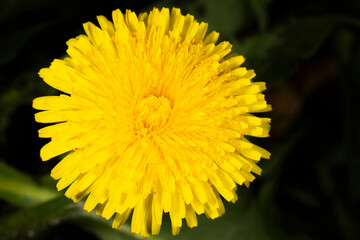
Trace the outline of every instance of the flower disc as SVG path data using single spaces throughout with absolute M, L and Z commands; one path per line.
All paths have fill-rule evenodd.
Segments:
M 256 117 L 251 113 L 271 110 L 262 93 L 265 88 L 265 82 L 251 82 L 255 72 L 239 66 L 245 61 L 242 56 L 230 56 L 231 44 L 227 42 L 215 44 L 219 35 L 216 31 L 206 35 L 207 23 L 199 23 L 190 15 L 183 16 L 178 9 L 153 9 L 149 14 L 145 13 L 138 15 L 128 10 L 124 15 L 120 10 L 113 11 L 113 23 L 98 15 L 100 29 L 91 23 L 84 23 L 85 34 L 67 41 L 69 57 L 62 60 L 55 59 L 49 68 L 42 69 L 39 73 L 46 83 L 64 93 L 58 96 L 47 96 L 34 99 L 33 107 L 42 111 L 35 115 L 36 121 L 43 123 L 56 123 L 39 130 L 39 136 L 52 140 L 41 149 L 41 158 L 45 161 L 62 154 L 68 153 L 51 172 L 52 177 L 59 180 L 57 186 L 58 190 L 68 187 L 65 195 L 76 202 L 87 196 L 84 209 L 90 211 L 96 207 L 97 213 L 108 219 L 115 215 L 113 228 L 122 227 L 132 211 L 131 231 L 147 236 L 160 233 L 163 212 L 170 214 L 173 234 L 178 234 L 184 217 L 189 227 L 197 226 L 197 214 L 204 214 L 213 219 L 225 213 L 222 198 L 233 202 L 237 200 L 236 187 L 254 180 L 252 173 L 260 174 L 261 170 L 256 163 L 262 158 L 270 158 L 270 153 L 248 141 L 245 136 L 268 137 L 270 119 Z

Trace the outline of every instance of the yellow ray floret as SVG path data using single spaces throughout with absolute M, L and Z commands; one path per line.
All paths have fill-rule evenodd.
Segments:
M 39 130 L 39 136 L 52 140 L 41 149 L 41 158 L 45 161 L 62 154 L 68 153 L 51 172 L 52 177 L 59 180 L 57 186 L 59 190 L 68 187 L 65 195 L 76 202 L 87 196 L 84 208 L 88 211 L 96 209 L 97 213 L 108 219 L 114 216 L 113 227 L 120 228 L 132 212 L 131 230 L 144 236 L 159 233 L 164 211 L 171 217 L 173 234 L 178 234 L 184 218 L 190 228 L 198 226 L 196 214 L 204 214 L 213 220 L 225 212 L 222 199 L 235 202 L 237 185 L 248 184 L 255 179 L 253 173 L 262 174 L 257 162 L 262 158 L 270 158 L 270 153 L 248 141 L 245 136 L 268 137 L 271 119 L 258 117 L 250 113 L 269 111 L 270 107 L 266 102 L 262 93 L 266 88 L 263 82 L 253 83 L 254 71 L 239 66 L 245 61 L 242 56 L 230 56 L 231 44 L 227 42 L 216 44 L 219 34 L 215 32 L 207 33 L 207 24 L 195 21 L 193 16 L 181 14 L 179 9 L 153 9 L 149 14 L 144 13 L 137 16 L 134 12 L 115 10 L 112 15 L 112 22 L 101 16 L 97 16 L 100 28 L 91 23 L 84 23 L 85 34 L 67 41 L 69 57 L 62 60 L 54 60 L 49 68 L 41 69 L 39 73 L 46 83 L 64 93 L 59 96 L 48 96 L 36 98 L 33 102 L 33 107 L 42 111 L 35 114 L 36 121 L 43 123 L 56 123 Z

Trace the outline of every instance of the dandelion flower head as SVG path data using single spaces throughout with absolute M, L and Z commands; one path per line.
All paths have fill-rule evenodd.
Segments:
M 81 35 L 68 41 L 67 58 L 55 59 L 49 68 L 40 69 L 39 74 L 47 84 L 63 92 L 58 96 L 45 96 L 34 99 L 33 107 L 42 111 L 35 114 L 36 121 L 42 123 L 55 123 L 39 130 L 39 137 L 52 139 L 40 151 L 41 159 L 45 161 L 62 154 L 67 154 L 52 170 L 51 175 L 57 182 L 58 191 L 68 187 L 64 194 L 76 203 L 87 196 L 84 208 L 88 211 L 95 209 L 97 213 L 107 219 L 114 216 L 113 228 L 121 228 L 132 212 L 131 231 L 146 236 L 160 233 L 163 213 L 169 213 L 173 234 L 178 234 L 184 218 L 189 227 L 197 227 L 197 215 L 203 214 L 212 219 L 219 217 L 225 212 L 222 199 L 233 202 L 237 200 L 237 185 L 248 185 L 261 170 L 256 163 L 262 158 L 270 158 L 270 153 L 248 141 L 245 136 L 268 137 L 270 119 L 257 117 L 253 113 L 271 110 L 262 93 L 265 88 L 265 82 L 253 82 L 254 71 L 240 66 L 245 60 L 242 56 L 230 56 L 231 44 L 227 41 L 216 44 L 219 34 L 215 32 L 207 33 L 207 23 L 195 21 L 192 15 L 182 15 L 179 9 L 154 9 L 148 13 L 137 14 L 128 10 L 123 14 L 119 9 L 112 12 L 112 22 L 101 16 L 97 17 L 100 28 L 89 22 L 83 25 L 86 35 Z

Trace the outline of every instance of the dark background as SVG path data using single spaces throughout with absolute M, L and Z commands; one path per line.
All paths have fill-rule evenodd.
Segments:
M 131 1 L 7 0 L 0 0 L 0 239 L 139 239 L 129 232 L 129 227 L 125 226 L 119 231 L 111 230 L 111 222 L 83 212 L 80 206 L 73 204 L 55 191 L 55 183 L 49 177 L 50 170 L 58 161 L 40 162 L 39 149 L 47 140 L 37 138 L 37 131 L 43 125 L 35 123 L 33 115 L 36 111 L 31 108 L 32 98 L 58 93 L 42 81 L 37 74 L 40 68 L 48 67 L 53 59 L 65 57 L 67 40 L 83 33 L 82 23 L 89 21 L 96 23 L 96 15 L 104 15 L 110 19 L 112 10 L 119 8 L 123 11 L 130 9 L 138 13 L 150 10 L 154 7 L 180 7 L 183 14 L 190 13 L 198 20 L 208 22 L 211 30 L 220 32 L 220 40 L 229 40 L 233 45 L 233 51 L 246 56 L 246 67 L 254 69 L 257 74 L 254 80 L 267 82 L 266 98 L 273 107 L 273 111 L 264 115 L 272 118 L 271 138 L 251 140 L 272 151 L 272 159 L 261 161 L 262 173 L 249 188 L 239 187 L 239 201 L 235 204 L 226 204 L 226 215 L 214 221 L 199 216 L 199 226 L 193 230 L 183 226 L 177 239 L 243 239 L 247 240 L 280 239 L 306 240 L 311 239 L 360 239 L 360 145 L 359 110 L 360 70 L 360 1 L 352 0 L 333 1 L 321 0 L 314 1 L 256 0 L 238 0 L 144 1 Z M 172 239 L 168 215 L 164 215 L 164 224 L 160 236 L 151 239 Z

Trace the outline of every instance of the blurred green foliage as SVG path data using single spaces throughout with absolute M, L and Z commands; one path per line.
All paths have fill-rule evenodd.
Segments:
M 33 121 L 32 98 L 57 93 L 44 84 L 37 74 L 40 68 L 49 66 L 52 59 L 65 57 L 65 41 L 83 32 L 81 23 L 88 21 L 95 22 L 95 15 L 111 16 L 111 11 L 117 8 L 122 10 L 129 9 L 139 12 L 150 10 L 154 7 L 180 7 L 183 13 L 193 14 L 200 21 L 209 22 L 209 29 L 220 32 L 220 40 L 230 41 L 233 45 L 233 51 L 246 56 L 246 67 L 254 69 L 257 74 L 256 81 L 267 81 L 269 90 L 265 93 L 274 110 L 268 114 L 272 119 L 271 139 L 252 139 L 272 152 L 272 159 L 260 162 L 264 174 L 256 179 L 249 189 L 240 187 L 238 191 L 239 199 L 236 204 L 225 204 L 226 214 L 219 219 L 210 220 L 203 216 L 199 216 L 199 226 L 193 230 L 183 226 L 179 236 L 171 236 L 169 217 L 165 215 L 161 234 L 150 239 L 224 239 L 267 240 L 290 239 L 298 240 L 315 239 L 360 239 L 360 153 L 359 102 L 358 93 L 360 89 L 360 2 L 355 0 L 332 1 L 237 0 L 198 0 L 146 1 L 103 1 L 99 2 L 61 0 L 1 0 L 0 5 L 0 130 L 0 216 L 0 239 L 142 239 L 130 233 L 130 228 L 127 224 L 119 230 L 111 229 L 111 222 L 82 210 L 82 203 L 75 204 L 56 191 L 55 181 L 48 177 L 55 160 L 43 164 L 39 157 L 39 149 L 46 141 L 37 138 L 37 131 L 41 126 Z

